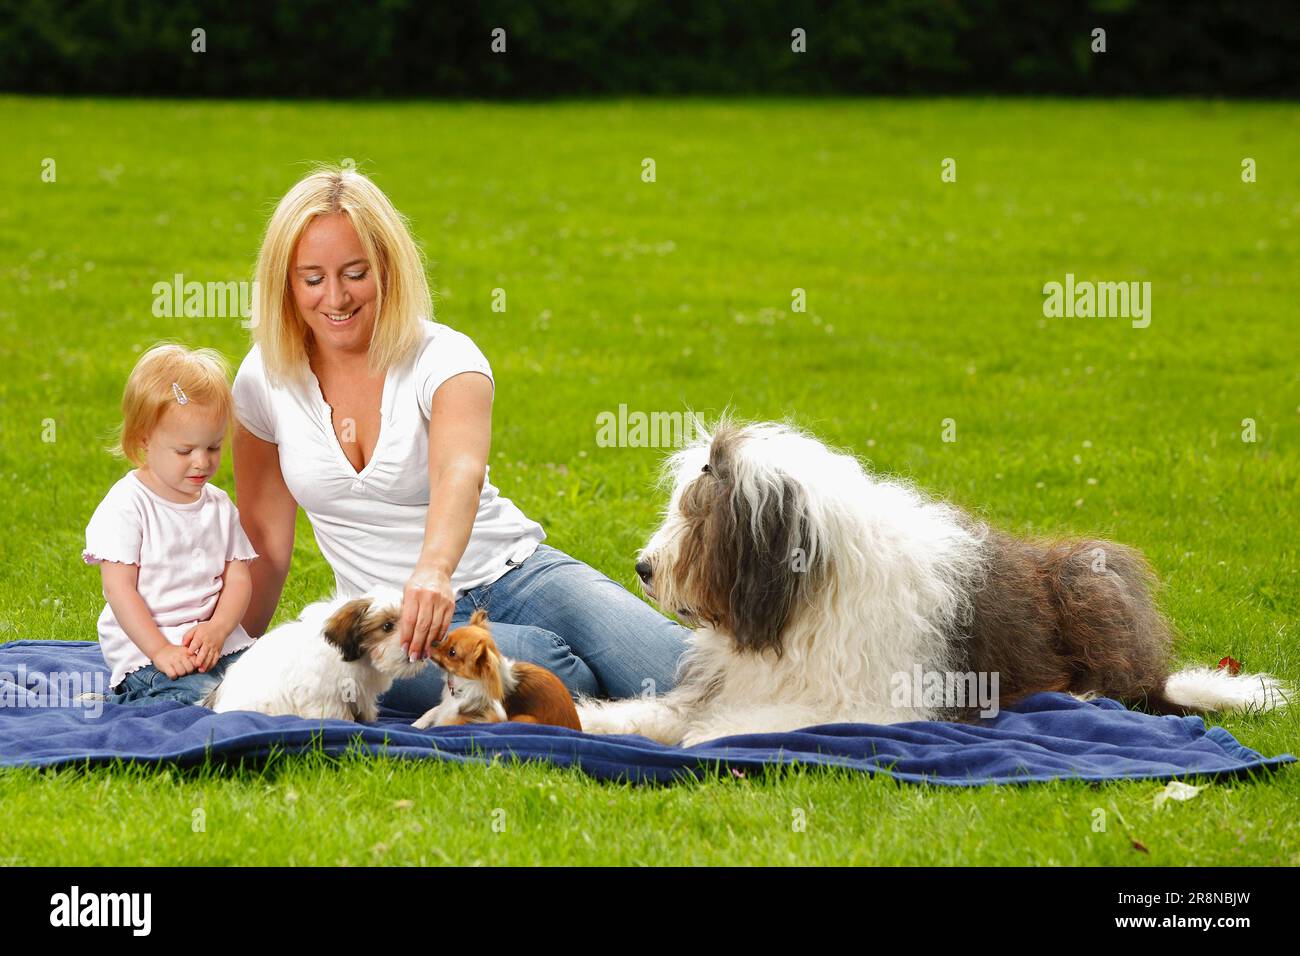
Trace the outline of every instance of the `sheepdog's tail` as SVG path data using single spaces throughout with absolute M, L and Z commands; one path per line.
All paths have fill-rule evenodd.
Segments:
M 1153 599 L 1157 581 L 1148 563 L 1137 550 L 1103 540 L 1062 541 L 1047 550 L 1040 561 L 1058 617 L 1063 644 L 1082 677 L 1079 687 L 1138 705 L 1153 713 L 1179 715 L 1229 711 L 1260 712 L 1284 707 L 1294 696 L 1293 689 L 1268 674 L 1232 674 L 1228 670 L 1194 667 L 1170 673 L 1169 664 L 1175 635 Z
M 1232 674 L 1225 669 L 1189 668 L 1171 674 L 1164 685 L 1164 699 L 1187 713 L 1201 713 L 1223 711 L 1260 712 L 1272 710 L 1287 706 L 1295 691 L 1273 677 L 1265 674 Z

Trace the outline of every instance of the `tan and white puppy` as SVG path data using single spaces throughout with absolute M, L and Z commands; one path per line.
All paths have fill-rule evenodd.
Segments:
M 253 711 L 268 714 L 372 722 L 378 718 L 377 698 L 389 689 L 395 679 L 416 676 L 428 665 L 426 661 L 411 663 L 399 640 L 402 593 L 394 588 L 378 587 L 355 599 L 336 598 L 307 605 L 297 620 L 276 627 L 256 641 L 227 671 L 220 685 L 200 704 L 218 712 Z
M 446 690 L 440 703 L 415 722 L 415 728 L 513 721 L 582 729 L 571 695 L 559 678 L 544 667 L 506 657 L 500 653 L 491 634 L 486 611 L 480 608 L 475 611 L 467 625 L 452 630 L 441 643 L 431 646 L 431 658 L 446 672 Z

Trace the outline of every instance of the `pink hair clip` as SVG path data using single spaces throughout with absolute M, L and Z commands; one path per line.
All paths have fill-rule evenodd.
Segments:
M 179 383 L 173 382 L 172 384 L 172 388 L 178 404 L 183 405 L 187 404 L 191 401 L 181 388 Z

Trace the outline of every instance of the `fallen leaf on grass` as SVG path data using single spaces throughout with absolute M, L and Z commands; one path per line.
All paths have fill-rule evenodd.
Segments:
M 1204 787 L 1193 786 L 1174 780 L 1168 783 L 1164 789 L 1154 795 L 1153 809 L 1159 809 L 1167 800 L 1186 801 L 1196 796 Z

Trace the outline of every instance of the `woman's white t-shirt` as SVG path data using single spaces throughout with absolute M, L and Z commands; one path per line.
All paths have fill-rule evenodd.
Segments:
M 339 445 L 328 406 L 313 373 L 300 385 L 273 387 L 266 376 L 259 345 L 254 345 L 241 364 L 232 387 L 238 418 L 253 435 L 278 446 L 280 467 L 286 486 L 310 519 L 318 547 L 334 571 L 338 593 L 354 597 L 379 584 L 402 588 L 413 572 L 421 552 L 430 497 L 428 432 L 433 394 L 450 377 L 472 370 L 493 379 L 487 359 L 468 336 L 441 324 L 423 320 L 424 341 L 406 364 L 392 367 L 386 375 L 381 406 L 381 429 L 372 456 L 358 474 Z M 490 583 L 534 552 L 546 533 L 489 482 L 487 467 L 469 542 L 450 580 L 457 599 L 468 589 Z
M 226 564 L 234 560 L 252 561 L 257 555 L 241 527 L 237 510 L 224 490 L 207 482 L 197 500 L 188 504 L 169 501 L 151 490 L 132 470 L 115 483 L 97 507 L 86 528 L 86 546 L 81 556 L 88 565 L 107 561 L 138 565 L 137 590 L 160 630 L 170 643 L 180 645 L 185 634 L 196 624 L 212 618 L 222 589 Z M 151 663 L 147 655 L 131 641 L 107 602 L 98 621 L 99 646 L 111 673 L 109 688 L 115 687 L 129 673 Z M 222 646 L 222 657 L 251 645 L 253 640 L 238 623 Z

